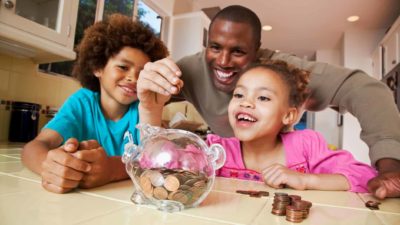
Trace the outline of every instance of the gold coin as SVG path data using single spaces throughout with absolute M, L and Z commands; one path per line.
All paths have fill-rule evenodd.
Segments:
M 167 199 L 168 195 L 167 189 L 166 191 L 163 187 L 155 187 L 153 191 L 153 194 L 154 198 L 162 200 Z
M 171 192 L 178 190 L 179 186 L 180 186 L 180 182 L 178 178 L 176 176 L 172 175 L 168 175 L 165 179 L 164 183 L 164 187 L 169 191 L 173 191 Z

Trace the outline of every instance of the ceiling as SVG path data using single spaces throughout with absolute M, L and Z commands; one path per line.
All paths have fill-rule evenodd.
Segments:
M 193 10 L 196 11 L 205 8 L 218 6 L 223 8 L 229 5 L 242 5 L 249 8 L 255 12 L 260 18 L 262 25 L 270 25 L 274 28 L 270 32 L 262 31 L 262 47 L 278 50 L 295 54 L 301 57 L 307 56 L 310 59 L 315 56 L 315 51 L 319 49 L 340 49 L 340 41 L 345 31 L 357 29 L 366 30 L 377 30 L 386 31 L 400 14 L 400 0 L 245 0 L 193 0 Z M 347 22 L 346 18 L 353 15 L 357 15 L 361 18 L 355 23 Z

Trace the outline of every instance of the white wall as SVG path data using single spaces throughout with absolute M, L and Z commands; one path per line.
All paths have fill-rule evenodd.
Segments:
M 343 62 L 345 67 L 355 69 L 360 69 L 371 75 L 372 73 L 372 60 L 371 56 L 373 51 L 378 45 L 379 41 L 383 38 L 384 33 L 383 30 L 349 30 L 344 33 L 343 44 Z M 357 160 L 367 163 L 371 163 L 368 154 L 368 147 L 360 138 L 360 134 L 361 128 L 356 118 L 347 112 L 344 116 L 342 142 L 343 148 L 350 151 L 354 155 Z

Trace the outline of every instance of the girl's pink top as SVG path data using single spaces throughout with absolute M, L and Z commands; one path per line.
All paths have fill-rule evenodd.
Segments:
M 349 191 L 356 192 L 368 192 L 367 183 L 369 180 L 377 175 L 377 171 L 369 165 L 356 161 L 350 152 L 343 150 L 332 150 L 328 149 L 328 145 L 320 133 L 312 130 L 302 130 L 281 134 L 285 152 L 286 166 L 290 169 L 303 173 L 324 174 L 343 174 L 348 180 L 351 187 Z M 237 138 L 225 138 L 215 135 L 208 135 L 207 139 L 208 145 L 216 143 L 220 144 L 226 149 L 226 161 L 223 167 L 217 171 L 217 176 L 230 177 L 259 181 L 263 179 L 260 173 L 255 171 L 246 169 L 243 161 L 240 142 Z

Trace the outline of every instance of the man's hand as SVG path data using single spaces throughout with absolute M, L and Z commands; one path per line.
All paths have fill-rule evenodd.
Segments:
M 302 190 L 306 189 L 306 175 L 289 169 L 286 167 L 280 164 L 274 164 L 262 170 L 263 179 L 264 177 L 264 182 L 268 185 L 274 188 L 282 188 L 286 186 L 284 185 L 287 185 L 294 189 L 298 190 Z
M 379 174 L 378 176 L 372 179 L 368 183 L 368 188 L 371 193 L 376 197 L 380 199 L 383 199 L 387 197 L 400 197 L 400 161 L 395 159 L 383 158 L 385 159 L 380 159 L 377 163 Z
M 88 172 L 91 168 L 90 164 L 86 162 L 76 158 L 71 155 L 71 153 L 76 152 L 78 148 L 78 142 L 74 137 L 66 141 L 65 145 L 55 149 L 49 151 L 45 159 L 42 164 L 41 176 L 42 178 L 42 185 L 46 190 L 57 193 L 63 193 L 68 192 L 77 187 L 79 183 L 83 177 L 85 172 Z
M 154 107 L 162 107 L 170 98 L 172 94 L 178 94 L 183 86 L 183 81 L 179 77 L 181 76 L 181 72 L 176 64 L 170 59 L 166 58 L 155 62 L 148 62 L 140 73 L 137 84 L 137 94 L 142 106 L 147 109 L 150 109 Z

